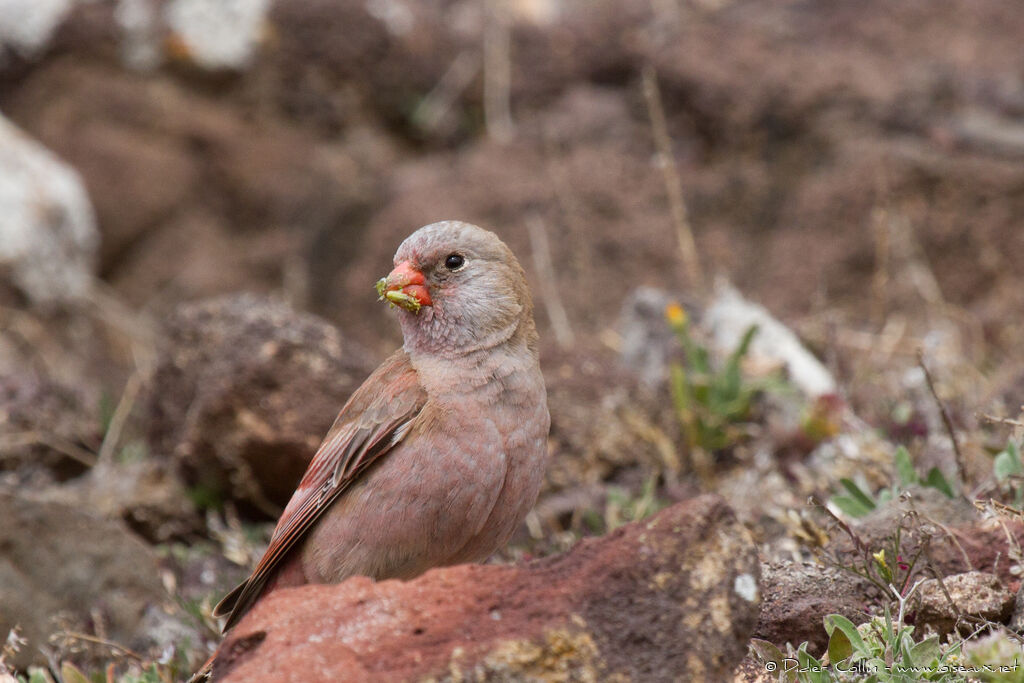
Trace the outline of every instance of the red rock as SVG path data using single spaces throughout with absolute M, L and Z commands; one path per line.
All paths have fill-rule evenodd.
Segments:
M 759 613 L 759 567 L 753 539 L 719 497 L 705 496 L 673 506 L 647 521 L 630 524 L 602 538 L 584 541 L 566 554 L 521 566 L 466 565 L 434 570 L 411 582 L 351 579 L 341 584 L 280 589 L 261 601 L 229 635 L 213 659 L 213 681 L 264 681 L 469 680 L 520 680 L 524 678 L 571 680 L 723 680 L 742 658 Z

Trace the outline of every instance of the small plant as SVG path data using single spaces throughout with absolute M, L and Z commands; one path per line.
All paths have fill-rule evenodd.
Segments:
M 1017 640 L 1018 636 L 1011 636 L 1004 631 L 994 633 L 982 639 L 972 642 L 968 649 L 967 658 L 972 671 L 972 678 L 988 683 L 1024 683 L 1024 651 Z
M 752 648 L 767 670 L 781 681 L 804 683 L 824 683 L 847 681 L 863 681 L 867 683 L 889 683 L 917 681 L 966 681 L 966 677 L 961 673 L 964 663 L 960 642 L 945 645 L 933 634 L 918 641 L 913 638 L 914 628 L 904 622 L 906 604 L 921 582 L 917 582 L 904 596 L 890 585 L 890 591 L 896 596 L 897 614 L 895 619 L 887 606 L 882 616 L 876 616 L 858 627 L 843 615 L 834 614 L 824 617 L 824 627 L 829 636 L 826 658 L 816 658 L 807 651 L 808 643 L 803 643 L 795 650 L 789 645 L 785 654 L 772 643 L 756 639 L 752 640 Z
M 687 444 L 690 449 L 700 449 L 708 453 L 728 448 L 747 436 L 745 425 L 750 419 L 753 401 L 760 392 L 779 386 L 781 382 L 776 378 L 758 381 L 742 377 L 741 365 L 758 330 L 756 325 L 747 329 L 736 349 L 728 356 L 721 368 L 713 368 L 708 349 L 695 341 L 690 333 L 688 317 L 680 306 L 673 304 L 666 308 L 666 318 L 682 344 L 686 364 L 673 364 L 671 368 L 671 388 L 675 408 L 682 424 Z
M 1024 469 L 1022 465 L 1019 447 L 1016 442 L 1010 440 L 1003 451 L 996 455 L 993 464 L 993 472 L 997 481 L 1008 493 L 1012 500 L 1012 505 L 1019 510 L 1024 506 Z
M 830 502 L 847 514 L 855 518 L 863 517 L 898 496 L 901 491 L 913 486 L 929 487 L 940 491 L 952 500 L 955 496 L 952 486 L 937 467 L 933 467 L 924 479 L 920 478 L 905 447 L 900 446 L 894 454 L 894 468 L 899 482 L 894 482 L 892 486 L 881 489 L 874 497 L 866 492 L 852 480 L 848 478 L 841 479 L 840 484 L 846 493 L 833 495 Z M 1016 465 L 1020 467 L 1019 456 Z
M 832 566 L 860 577 L 872 583 L 884 593 L 888 592 L 890 586 L 896 586 L 902 596 L 912 589 L 911 583 L 922 557 L 926 558 L 932 537 L 921 528 L 916 512 L 908 510 L 894 526 L 893 531 L 882 540 L 880 548 L 874 545 L 869 546 L 854 530 L 837 517 L 832 518 L 848 536 L 853 545 L 853 552 L 847 557 L 834 552 L 823 552 L 823 560 Z M 904 551 L 904 531 L 912 534 L 916 539 L 916 543 L 907 544 L 917 546 L 912 550 Z
M 651 476 L 644 483 L 642 490 L 638 496 L 621 487 L 609 487 L 603 512 L 588 510 L 584 515 L 584 520 L 593 533 L 601 534 L 609 532 L 625 524 L 643 519 L 659 511 L 667 506 L 666 502 L 658 497 L 656 492 L 657 476 Z

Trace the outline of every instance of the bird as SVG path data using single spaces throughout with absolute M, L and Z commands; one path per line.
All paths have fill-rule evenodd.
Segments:
M 483 561 L 505 545 L 535 503 L 547 465 L 550 420 L 531 297 L 523 270 L 512 251 L 496 234 L 466 222 L 442 221 L 417 229 L 396 249 L 391 272 L 375 284 L 379 298 L 396 309 L 404 344 L 384 361 L 348 399 L 319 447 L 275 527 L 268 547 L 251 574 L 216 606 L 213 615 L 226 618 L 221 629 L 226 633 L 266 594 L 279 588 L 314 583 L 337 583 L 357 574 L 377 580 L 414 578 L 430 568 Z

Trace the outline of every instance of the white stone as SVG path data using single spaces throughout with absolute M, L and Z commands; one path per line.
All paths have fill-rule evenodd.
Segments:
M 45 47 L 53 33 L 76 3 L 76 0 L 0 0 L 0 46 L 12 49 L 24 56 L 33 56 Z
M 723 280 L 717 285 L 714 299 L 706 313 L 702 324 L 710 330 L 715 347 L 727 354 L 735 349 L 751 325 L 758 325 L 758 331 L 751 343 L 750 352 L 752 356 L 778 360 L 784 364 L 791 381 L 808 396 L 813 397 L 834 393 L 837 387 L 834 379 L 821 362 L 803 346 L 795 334 L 787 327 L 776 319 L 762 306 L 746 300 L 736 289 Z
M 753 576 L 745 573 L 737 576 L 734 581 L 734 590 L 740 597 L 749 602 L 756 602 L 759 598 L 757 584 Z
M 248 65 L 262 36 L 270 0 L 173 0 L 165 9 L 165 19 L 169 28 L 181 39 L 189 51 L 190 58 L 199 66 L 210 69 L 240 69 Z
M 83 297 L 91 288 L 99 236 L 92 207 L 78 173 L 0 115 L 0 271 L 35 304 Z

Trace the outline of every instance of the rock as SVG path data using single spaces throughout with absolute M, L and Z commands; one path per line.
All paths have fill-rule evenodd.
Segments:
M 1008 625 L 1011 630 L 1018 633 L 1024 630 L 1024 584 L 1021 585 L 1016 594 L 1012 613 Z
M 62 503 L 73 507 L 86 508 L 106 518 L 122 520 L 133 531 L 150 542 L 165 542 L 185 537 L 189 534 L 203 531 L 202 517 L 198 516 L 181 481 L 166 463 L 145 457 L 137 461 L 112 463 L 101 462 L 81 476 L 61 485 L 26 494 L 34 499 Z
M 838 613 L 857 623 L 863 620 L 872 594 L 871 583 L 834 568 L 816 564 L 779 561 L 762 565 L 762 584 L 764 603 L 754 636 L 771 642 L 783 649 L 787 642 L 797 646 L 806 640 L 810 645 L 809 651 L 816 653 L 824 652 L 829 638 L 823 627 L 823 618 L 829 614 Z
M 90 444 L 97 443 L 101 436 L 99 421 L 85 410 L 79 396 L 69 389 L 31 373 L 0 372 L 0 471 L 13 470 L 25 467 L 35 470 L 41 468 L 51 469 L 60 478 L 79 474 L 94 461 L 94 456 Z
M 715 294 L 704 315 L 703 324 L 709 331 L 714 346 L 723 356 L 732 353 L 738 346 L 743 336 L 752 325 L 757 325 L 758 331 L 751 342 L 750 355 L 778 362 L 786 369 L 789 380 L 807 395 L 813 398 L 836 393 L 837 389 L 835 380 L 821 362 L 803 346 L 797 336 L 787 327 L 772 316 L 764 307 L 746 300 L 737 290 L 725 281 L 717 283 Z
M 308 463 L 347 398 L 375 366 L 367 351 L 345 340 L 337 329 L 315 316 L 297 313 L 286 305 L 251 295 L 237 295 L 181 306 L 166 324 L 167 343 L 148 396 L 149 438 L 153 456 L 176 459 L 186 474 L 186 480 L 204 495 L 237 497 L 257 506 L 270 516 L 277 516 L 274 506 L 286 503 Z
M 618 330 L 622 340 L 620 352 L 623 364 L 637 374 L 644 383 L 651 387 L 661 386 L 669 377 L 669 360 L 680 345 L 665 318 L 667 305 L 677 301 L 665 291 L 651 287 L 639 287 L 631 293 L 623 304 L 619 316 Z
M 21 669 L 31 663 L 46 663 L 38 647 L 48 645 L 48 636 L 60 627 L 94 634 L 98 628 L 110 640 L 131 646 L 135 643 L 139 624 L 148 606 L 159 604 L 164 597 L 155 553 L 120 522 L 93 517 L 84 509 L 53 503 L 35 502 L 11 493 L 0 493 L 0 609 L 0 632 L 5 634 L 17 624 L 28 643 L 14 658 L 12 663 Z M 64 626 L 54 623 L 57 618 L 64 620 Z
M 0 283 L 7 280 L 33 303 L 48 303 L 81 297 L 90 290 L 99 238 L 91 205 L 78 174 L 0 115 Z
M 106 421 L 121 395 L 127 378 L 141 365 L 149 364 L 152 353 L 145 323 L 100 297 L 94 301 L 65 302 L 55 307 L 0 307 L 0 472 L 19 471 L 19 475 L 46 471 L 60 482 L 79 475 L 93 465 L 104 436 Z
M 22 56 L 29 57 L 36 55 L 45 48 L 54 32 L 75 5 L 78 0 L 5 0 L 0 9 L 0 58 L 4 57 L 5 50 L 11 50 Z
M 199 65 L 208 69 L 240 69 L 248 65 L 264 31 L 269 0 L 171 0 L 164 10 L 167 23 L 191 59 Z
M 956 627 L 959 615 L 1001 623 L 1005 623 L 1010 617 L 1014 607 L 1015 595 L 1007 590 L 995 575 L 979 570 L 945 577 L 942 582 L 949 595 L 948 600 L 937 579 L 930 579 L 921 584 L 917 594 L 918 602 L 915 625 L 932 627 L 943 637 Z M 966 623 L 967 632 L 973 631 L 976 625 L 972 623 Z
M 779 677 L 777 673 L 774 676 L 766 670 L 765 663 L 755 654 L 749 654 L 740 664 L 735 670 L 731 679 L 732 683 L 777 683 Z
M 760 604 L 757 553 L 751 537 L 719 497 L 705 496 L 668 508 L 651 519 L 627 525 L 603 538 L 583 541 L 568 553 L 522 566 L 468 565 L 433 570 L 413 581 L 374 582 L 358 576 L 339 585 L 317 585 L 278 590 L 263 600 L 232 630 L 213 658 L 213 681 L 511 680 L 646 681 L 691 680 L 724 680 L 744 655 Z

